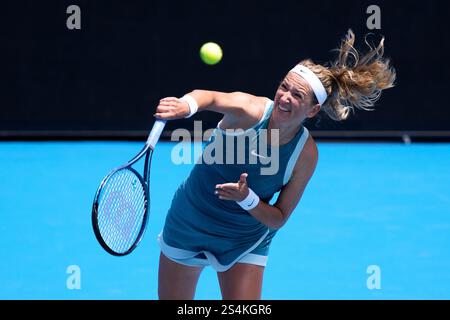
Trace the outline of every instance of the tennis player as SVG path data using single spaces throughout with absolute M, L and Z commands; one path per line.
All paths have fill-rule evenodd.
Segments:
M 271 242 L 278 229 L 285 225 L 301 198 L 307 185 L 315 170 L 318 159 L 318 150 L 314 140 L 302 124 L 306 119 L 315 117 L 321 110 L 335 121 L 345 120 L 356 109 L 368 110 L 372 108 L 383 90 L 393 87 L 396 74 L 388 59 L 383 58 L 384 38 L 377 47 L 362 55 L 353 46 L 355 39 L 354 34 L 350 29 L 341 43 L 337 60 L 326 65 L 316 64 L 310 60 L 303 60 L 289 71 L 279 86 L 273 99 L 240 92 L 226 93 L 201 90 L 194 90 L 180 99 L 172 97 L 161 99 L 154 117 L 161 119 L 178 119 L 192 116 L 195 112 L 207 110 L 224 114 L 207 144 L 226 136 L 224 150 L 231 150 L 225 145 L 238 136 L 252 130 L 258 133 L 267 129 L 270 137 L 275 129 L 278 139 L 274 144 L 271 138 L 266 139 L 278 148 L 278 170 L 275 174 L 263 175 L 260 170 L 263 164 L 235 163 L 197 163 L 187 178 L 179 187 L 174 196 L 162 231 L 158 238 L 161 249 L 158 293 L 160 299 L 193 299 L 200 274 L 204 266 L 212 266 L 217 272 L 223 299 L 260 299 L 264 272 Z M 252 142 L 247 142 L 242 151 L 246 154 L 256 153 L 251 149 Z M 268 204 L 276 192 L 280 192 L 274 204 Z M 263 154 L 258 150 L 257 155 Z

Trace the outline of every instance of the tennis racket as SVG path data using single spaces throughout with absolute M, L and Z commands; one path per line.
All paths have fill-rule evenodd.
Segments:
M 92 222 L 95 235 L 101 246 L 109 253 L 116 256 L 123 256 L 129 254 L 137 247 L 143 236 L 147 224 L 150 201 L 149 181 L 151 160 L 155 147 L 165 125 L 166 121 L 162 120 L 157 120 L 154 125 L 142 150 L 133 158 L 125 164 L 114 169 L 101 181 L 94 198 L 92 209 Z M 138 161 L 145 156 L 145 161 L 142 175 L 132 167 Z

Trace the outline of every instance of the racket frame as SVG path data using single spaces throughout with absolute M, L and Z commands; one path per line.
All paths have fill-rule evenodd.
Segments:
M 99 186 L 95 195 L 92 210 L 91 218 L 95 236 L 100 245 L 110 254 L 116 256 L 125 256 L 132 252 L 142 240 L 147 225 L 150 206 L 150 168 L 152 156 L 157 142 L 167 121 L 163 120 L 157 120 L 154 125 L 142 150 L 134 157 L 125 164 L 113 169 L 108 175 L 104 177 Z M 127 251 L 120 253 L 113 250 L 104 241 L 98 226 L 98 202 L 101 191 L 103 187 L 111 176 L 118 171 L 126 168 L 132 172 L 137 176 L 144 187 L 145 200 L 145 209 L 142 223 L 137 238 Z M 141 159 L 145 154 L 144 173 L 144 178 L 131 166 Z

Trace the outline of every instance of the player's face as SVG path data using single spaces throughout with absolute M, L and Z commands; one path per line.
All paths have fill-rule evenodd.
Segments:
M 307 82 L 301 76 L 291 72 L 290 71 L 280 84 L 277 90 L 274 100 L 273 120 L 278 123 L 291 124 L 300 124 L 307 118 L 314 117 L 320 109 L 319 105 L 313 103 L 313 93 L 311 88 Z

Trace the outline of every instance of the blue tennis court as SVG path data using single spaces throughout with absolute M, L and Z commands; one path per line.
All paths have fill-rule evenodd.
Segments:
M 263 299 L 450 299 L 450 144 L 350 143 L 333 143 L 319 142 L 319 161 L 317 169 L 299 205 L 286 225 L 279 231 L 272 244 L 263 285 Z M 91 224 L 91 205 L 98 183 L 110 169 L 125 162 L 142 147 L 142 142 L 0 142 L 0 215 L 1 219 L 0 280 L 0 299 L 156 299 L 159 249 L 156 238 L 161 229 L 175 189 L 188 174 L 193 165 L 174 165 L 170 160 L 173 143 L 160 142 L 153 157 L 151 176 L 151 210 L 148 228 L 141 244 L 130 256 L 114 257 L 105 252 L 96 241 Z M 207 267 L 199 280 L 196 299 L 221 299 L 215 271 Z M 70 265 L 79 267 L 80 289 L 69 289 L 67 283 L 71 276 Z M 375 265 L 379 287 L 369 289 L 368 282 Z

